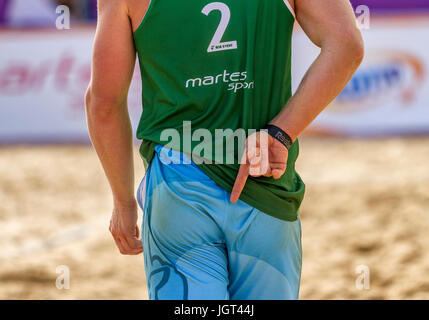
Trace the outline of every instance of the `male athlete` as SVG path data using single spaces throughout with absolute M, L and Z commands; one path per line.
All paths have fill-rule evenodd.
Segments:
M 363 59 L 363 45 L 352 8 L 346 0 L 99 0 L 99 17 L 93 53 L 92 79 L 86 95 L 87 116 L 90 135 L 112 189 L 114 207 L 109 229 L 121 253 L 131 255 L 144 253 L 145 269 L 150 299 L 298 299 L 301 270 L 301 230 L 298 210 L 304 194 L 304 184 L 295 170 L 295 162 L 298 155 L 298 136 L 327 105 L 339 94 Z M 142 82 L 143 111 L 136 136 L 142 140 L 140 151 L 146 170 L 146 175 L 137 192 L 137 201 L 134 194 L 133 141 L 127 106 L 127 95 L 135 64 L 136 52 L 139 60 Z M 321 52 L 307 72 L 295 94 L 291 93 L 291 38 L 295 19 Z M 222 143 L 233 140 L 239 130 L 246 132 L 244 149 L 232 151 L 233 162 L 224 161 L 228 152 L 212 155 L 223 148 Z M 137 225 L 137 202 L 143 209 L 142 240 Z M 204 152 L 196 151 L 199 141 L 215 136 L 212 144 L 206 142 Z M 231 130 L 219 139 L 216 133 L 218 129 Z M 170 144 L 175 136 L 181 142 Z

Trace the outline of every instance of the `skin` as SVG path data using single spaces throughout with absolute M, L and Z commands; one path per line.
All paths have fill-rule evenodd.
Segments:
M 342 90 L 348 82 L 362 61 L 364 54 L 364 48 L 361 34 L 357 27 L 353 10 L 348 0 L 295 0 L 295 6 L 296 19 L 306 34 L 315 45 L 321 48 L 320 54 L 308 70 L 296 92 L 289 100 L 285 107 L 270 123 L 281 128 L 295 141 L 299 135 L 317 116 Z M 263 148 L 258 144 L 253 149 L 248 147 L 247 158 L 240 167 L 230 198 L 231 202 L 237 202 L 249 175 L 255 177 L 262 176 L 272 176 L 275 180 L 282 176 L 286 169 L 288 153 L 281 149 L 287 149 L 278 141 L 270 136 L 268 143 L 268 148 Z
M 142 252 L 142 244 L 139 238 L 140 233 L 137 224 L 138 213 L 134 190 L 133 135 L 127 105 L 127 96 L 135 65 L 136 53 L 133 42 L 132 33 L 136 26 L 137 17 L 131 19 L 130 10 L 137 1 L 109 0 L 98 0 L 99 16 L 93 51 L 91 80 L 86 95 L 86 110 L 89 133 L 111 187 L 113 196 L 113 210 L 109 229 L 121 254 L 135 255 Z M 141 8 L 136 8 L 142 12 L 141 19 L 146 11 L 148 1 L 140 1 Z
M 121 254 L 132 255 L 141 254 L 142 245 L 137 224 L 138 213 L 134 187 L 134 175 L 132 131 L 127 105 L 127 96 L 135 65 L 136 53 L 132 37 L 133 33 L 138 27 L 149 5 L 149 0 L 98 0 L 99 15 L 93 53 L 91 81 L 86 94 L 86 109 L 88 126 L 91 139 L 112 189 L 113 201 L 113 210 L 109 229 Z M 307 72 L 295 95 L 289 100 L 285 107 L 270 123 L 282 128 L 294 140 L 342 90 L 362 60 L 363 56 L 363 45 L 360 33 L 356 26 L 354 14 L 348 0 L 289 0 L 296 13 L 297 20 L 310 39 L 321 48 L 321 52 Z M 247 148 L 231 194 L 231 202 L 237 202 L 248 177 L 271 176 L 276 180 L 285 173 L 288 154 L 287 150 L 278 140 L 259 132 L 247 139 Z

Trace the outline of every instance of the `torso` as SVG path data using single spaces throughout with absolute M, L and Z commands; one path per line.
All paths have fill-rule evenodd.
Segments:
M 194 152 L 215 164 L 197 164 L 209 177 L 226 190 L 231 190 L 237 174 L 239 154 L 238 148 L 228 149 L 231 143 L 238 142 L 234 135 L 262 128 L 280 112 L 292 95 L 291 63 L 292 36 L 295 19 L 289 0 L 182 0 L 127 0 L 127 10 L 134 33 L 133 38 L 139 62 L 142 85 L 142 99 L 143 109 L 136 136 L 143 141 L 140 150 L 146 169 L 153 159 L 155 146 L 159 144 L 189 154 Z M 285 220 L 292 221 L 296 219 L 305 188 L 294 167 L 299 149 L 297 140 L 289 150 L 288 169 L 281 179 L 249 179 L 242 195 L 242 200 L 262 211 Z M 172 128 L 176 139 L 167 140 Z M 227 131 L 216 135 L 218 129 Z M 204 141 L 194 138 L 200 134 Z

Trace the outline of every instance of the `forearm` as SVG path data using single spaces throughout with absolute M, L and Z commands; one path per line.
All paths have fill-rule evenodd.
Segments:
M 89 88 L 86 98 L 87 121 L 91 140 L 101 162 L 111 187 L 115 206 L 119 206 L 123 207 L 135 205 L 134 188 L 133 140 L 132 137 L 132 129 L 128 112 L 125 101 L 120 105 L 116 102 L 114 102 L 94 96 Z
M 321 53 L 311 66 L 304 77 L 296 92 L 287 103 L 285 107 L 270 123 L 279 127 L 289 134 L 293 142 L 298 136 L 341 91 L 350 79 L 362 60 L 363 52 L 363 48 L 358 40 L 357 43 L 352 44 L 328 45 L 322 48 Z

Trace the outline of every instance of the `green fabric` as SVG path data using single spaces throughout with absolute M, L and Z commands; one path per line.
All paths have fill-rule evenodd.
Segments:
M 173 128 L 182 133 L 184 121 L 191 121 L 192 131 L 201 128 L 209 129 L 214 134 L 216 129 L 261 129 L 280 112 L 291 96 L 291 41 L 294 18 L 282 0 L 225 0 L 220 2 L 207 0 L 152 0 L 143 21 L 134 34 L 134 39 L 140 64 L 142 83 L 143 112 L 137 131 L 137 137 L 143 140 L 140 150 L 146 168 L 152 160 L 155 144 L 167 144 L 159 137 L 163 129 Z M 299 151 L 298 140 L 290 149 L 286 173 L 278 180 L 265 177 L 254 178 L 249 177 L 240 199 L 263 212 L 283 220 L 292 221 L 297 219 L 299 207 L 304 196 L 305 186 L 295 169 L 295 164 Z M 200 168 L 219 185 L 230 192 L 238 171 L 238 160 L 234 164 L 198 164 Z M 220 41 L 226 43 L 227 50 L 207 52 L 221 20 L 226 27 Z M 182 143 L 173 148 L 190 153 L 189 147 Z M 194 148 L 200 141 L 191 141 L 190 149 Z M 235 159 L 239 159 L 239 150 L 233 154 Z M 236 40 L 236 48 L 230 44 Z M 201 11 L 206 7 L 206 14 Z

